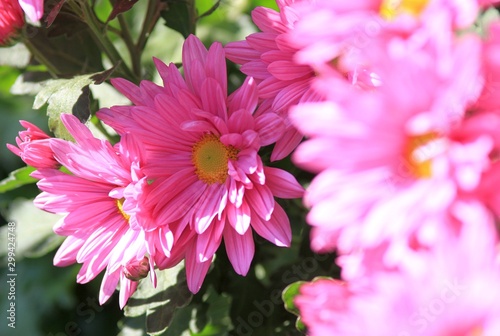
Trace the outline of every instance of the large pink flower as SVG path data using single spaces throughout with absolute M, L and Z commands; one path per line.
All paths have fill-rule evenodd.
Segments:
M 18 30 L 23 27 L 24 23 L 25 23 L 23 14 L 20 6 L 17 0 L 5 0 L 0 2 L 0 46 L 6 45 L 17 33 Z
M 170 223 L 177 228 L 176 234 L 185 235 L 185 252 L 188 283 L 191 290 L 197 293 L 214 255 L 223 238 L 228 256 L 236 272 L 243 275 L 247 274 L 254 252 L 253 231 L 279 246 L 289 246 L 291 237 L 289 221 L 284 211 L 273 197 L 293 198 L 302 196 L 302 188 L 292 175 L 280 169 L 264 166 L 258 152 L 261 147 L 271 144 L 281 137 L 284 128 L 282 119 L 275 113 L 253 113 L 259 100 L 255 81 L 249 77 L 240 88 L 228 97 L 224 51 L 219 43 L 213 44 L 208 51 L 196 37 L 190 35 L 185 43 L 183 51 L 184 79 L 174 64 L 166 65 L 156 59 L 156 65 L 163 80 L 164 88 L 144 80 L 139 88 L 124 80 L 114 80 L 113 85 L 134 102 L 135 106 L 119 106 L 97 112 L 100 118 L 123 134 L 128 132 L 146 146 L 149 158 L 144 170 L 148 177 L 155 180 L 152 184 L 153 190 L 149 197 L 157 202 L 152 215 L 161 223 Z
M 426 335 L 432 336 L 451 335 L 498 335 L 500 331 L 498 316 L 500 312 L 500 292 L 498 285 L 500 274 L 496 260 L 498 256 L 497 247 L 498 241 L 493 219 L 489 213 L 478 203 L 463 204 L 457 207 L 456 212 L 462 220 L 458 226 L 459 235 L 455 237 L 445 237 L 436 248 L 422 253 L 417 261 L 421 267 L 406 271 L 397 270 L 376 272 L 367 277 L 348 282 L 342 282 L 330 280 L 319 280 L 302 286 L 295 302 L 299 309 L 302 320 L 308 328 L 308 335 L 372 335 L 377 336 L 394 335 L 403 336 Z M 477 225 L 478 219 L 488 225 Z
M 15 139 L 18 147 L 7 143 L 7 148 L 17 155 L 27 164 L 36 168 L 56 168 L 60 165 L 54 157 L 53 151 L 50 147 L 49 142 L 50 137 L 46 134 L 38 127 L 26 121 L 23 120 L 19 122 L 27 130 L 19 132 L 19 136 Z
M 50 145 L 56 158 L 71 174 L 53 169 L 39 169 L 35 176 L 40 179 L 37 186 L 43 191 L 35 200 L 35 205 L 45 211 L 67 215 L 56 224 L 54 229 L 56 233 L 67 237 L 55 256 L 54 264 L 58 266 L 66 266 L 76 262 L 84 264 L 77 276 L 78 283 L 86 283 L 106 268 L 99 298 L 102 304 L 112 295 L 119 281 L 121 283 L 120 304 L 122 308 L 137 286 L 137 282 L 126 278 L 131 266 L 149 256 L 149 268 L 153 282 L 157 281 L 154 272 L 154 260 L 157 248 L 167 254 L 172 244 L 172 235 L 168 228 L 156 227 L 144 229 L 141 223 L 148 223 L 148 213 L 144 211 L 142 192 L 148 184 L 143 172 L 144 150 L 126 134 L 115 147 L 106 141 L 94 138 L 89 130 L 72 115 L 62 115 L 61 119 L 77 143 L 51 138 Z
M 258 84 L 259 96 L 264 101 L 263 106 L 267 106 L 269 110 L 278 112 L 286 118 L 289 107 L 301 102 L 319 100 L 319 96 L 309 87 L 315 75 L 313 70 L 310 66 L 297 63 L 294 58 L 297 49 L 291 46 L 286 40 L 286 35 L 292 30 L 297 19 L 297 14 L 290 5 L 301 0 L 277 0 L 279 12 L 263 7 L 258 7 L 252 11 L 252 17 L 255 24 L 259 27 L 261 31 L 247 36 L 246 40 L 228 43 L 225 48 L 227 58 L 236 63 L 241 65 L 241 71 L 247 75 L 253 77 Z M 292 152 L 302 139 L 302 134 L 298 133 L 292 125 L 288 122 L 286 131 L 278 141 L 272 154 L 271 160 L 280 160 Z

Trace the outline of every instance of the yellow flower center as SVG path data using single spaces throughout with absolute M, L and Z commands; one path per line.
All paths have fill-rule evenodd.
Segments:
M 409 166 L 410 171 L 416 178 L 430 178 L 432 175 L 432 159 L 442 151 L 444 140 L 440 138 L 438 134 L 434 132 L 429 132 L 424 134 L 409 137 L 404 150 L 404 157 Z
M 226 146 L 222 143 L 220 141 L 218 137 L 212 134 L 206 134 L 193 146 L 192 153 L 192 161 L 196 169 L 196 173 L 200 180 L 208 184 L 219 183 L 221 184 L 225 182 L 228 175 L 228 160 L 232 159 L 233 160 L 237 159 L 238 150 L 231 146 Z
M 131 216 L 124 212 L 123 207 L 123 202 L 126 200 L 123 198 L 116 200 L 116 204 L 118 209 L 118 211 L 124 218 L 127 222 L 129 221 L 130 217 Z
M 429 0 L 383 0 L 380 10 L 380 14 L 384 19 L 389 20 L 393 19 L 399 15 L 404 14 L 409 14 L 415 16 L 420 15 L 428 4 Z

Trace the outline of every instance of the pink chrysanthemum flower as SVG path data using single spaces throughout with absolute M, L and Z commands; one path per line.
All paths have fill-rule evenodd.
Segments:
M 19 4 L 22 8 L 23 10 L 31 21 L 36 22 L 38 21 L 42 18 L 44 10 L 44 0 L 18 0 Z
M 25 23 L 23 14 L 20 6 L 17 0 L 4 0 L 0 2 L 0 46 L 7 45 L 12 38 L 16 36 L 18 30 L 23 27 L 24 23 Z
M 347 283 L 331 280 L 319 280 L 302 286 L 295 302 L 299 309 L 302 321 L 306 324 L 310 336 L 336 335 L 371 335 L 376 336 L 395 335 L 406 336 L 427 335 L 431 336 L 452 335 L 498 335 L 500 331 L 498 316 L 500 312 L 500 292 L 498 285 L 500 274 L 497 261 L 498 251 L 498 242 L 493 218 L 479 203 L 463 203 L 454 210 L 462 218 L 458 237 L 446 237 L 435 249 L 421 253 L 419 262 L 425 266 L 418 271 L 385 271 L 373 273 L 369 278 L 361 278 Z M 487 223 L 487 225 L 477 225 L 477 219 Z
M 137 274 L 131 273 L 131 264 L 141 263 L 149 255 L 149 269 L 153 283 L 155 283 L 154 260 L 156 248 L 168 252 L 172 244 L 172 236 L 168 229 L 151 227 L 144 229 L 142 225 L 148 215 L 143 209 L 142 191 L 148 184 L 143 172 L 144 150 L 126 134 L 115 147 L 106 141 L 94 138 L 89 130 L 72 115 L 61 115 L 62 121 L 77 143 L 51 138 L 50 145 L 56 158 L 71 174 L 53 169 L 40 169 L 35 176 L 40 179 L 37 186 L 43 191 L 35 200 L 36 206 L 49 212 L 67 215 L 53 227 L 56 233 L 67 237 L 55 256 L 54 265 L 65 266 L 78 262 L 83 264 L 76 281 L 85 284 L 106 268 L 99 298 L 101 304 L 108 300 L 120 281 L 120 307 L 124 306 L 127 300 L 137 287 L 137 282 L 126 278 L 130 273 L 135 280 Z
M 290 5 L 301 0 L 276 0 L 280 12 L 264 7 L 257 7 L 252 12 L 252 19 L 261 31 L 247 36 L 245 41 L 229 42 L 225 48 L 227 58 L 236 63 L 241 65 L 241 71 L 247 75 L 253 77 L 258 84 L 259 96 L 264 101 L 263 106 L 267 106 L 269 110 L 278 112 L 286 118 L 289 107 L 301 102 L 319 100 L 319 95 L 310 88 L 311 83 L 315 75 L 313 70 L 310 66 L 297 63 L 293 58 L 297 50 L 286 41 L 286 35 L 292 30 L 297 19 L 297 14 Z M 286 131 L 282 138 L 278 139 L 271 157 L 272 161 L 284 158 L 294 150 L 301 140 L 303 136 L 288 122 Z
M 145 145 L 150 158 L 144 172 L 154 180 L 150 197 L 158 202 L 152 214 L 160 223 L 174 223 L 178 227 L 187 227 L 188 231 L 195 234 L 193 240 L 187 239 L 185 244 L 193 246 L 186 249 L 186 268 L 189 287 L 194 293 L 199 290 L 214 254 L 223 238 L 229 258 L 237 274 L 245 275 L 248 271 L 254 252 L 253 231 L 279 246 L 289 246 L 291 237 L 289 221 L 284 211 L 273 197 L 288 198 L 301 197 L 303 190 L 292 175 L 280 169 L 264 166 L 258 152 L 261 147 L 271 144 L 281 137 L 284 128 L 282 120 L 276 113 L 253 114 L 258 102 L 256 83 L 249 77 L 238 90 L 228 97 L 224 51 L 219 43 L 213 44 L 208 51 L 194 35 L 186 39 L 183 51 L 184 80 L 174 64 L 166 65 L 156 59 L 156 65 L 164 83 L 164 88 L 144 81 L 139 88 L 124 80 L 113 80 L 114 86 L 131 99 L 135 106 L 120 106 L 102 110 L 97 114 L 102 120 L 122 133 L 129 132 Z
M 316 71 L 323 72 L 333 67 L 345 72 L 354 71 L 356 67 L 362 66 L 370 68 L 371 64 L 365 63 L 356 57 L 359 50 L 369 48 L 377 37 L 387 31 L 401 30 L 403 39 L 419 28 L 424 28 L 439 36 L 445 37 L 441 40 L 444 44 L 449 37 L 450 31 L 470 27 L 474 22 L 478 13 L 478 4 L 476 0 L 459 1 L 437 0 L 404 0 L 400 1 L 384 0 L 376 0 L 343 2 L 326 0 L 320 0 L 312 2 L 304 1 L 298 2 L 293 6 L 295 10 L 300 13 L 300 19 L 295 22 L 294 30 L 287 36 L 287 41 L 292 47 L 298 50 L 295 57 L 296 63 L 312 66 Z M 374 78 L 368 81 L 378 80 Z
M 27 130 L 19 132 L 19 135 L 16 139 L 17 147 L 7 143 L 7 148 L 22 159 L 27 164 L 38 169 L 45 168 L 56 168 L 61 165 L 54 157 L 53 151 L 50 147 L 49 142 L 50 137 L 38 127 L 26 121 L 23 120 L 19 122 Z
M 382 86 L 372 91 L 352 91 L 343 95 L 352 97 L 341 103 L 335 103 L 337 91 L 330 90 L 327 102 L 303 104 L 292 109 L 291 115 L 298 128 L 310 138 L 295 151 L 294 161 L 302 167 L 320 174 L 314 179 L 304 200 L 312 208 L 307 220 L 313 225 L 312 247 L 318 251 L 339 249 L 340 253 L 350 253 L 360 248 L 373 248 L 387 240 L 392 244 L 384 260 L 388 263 L 404 262 L 403 247 L 410 251 L 415 241 L 420 246 L 431 246 L 440 232 L 439 219 L 446 212 L 458 193 L 474 193 L 485 170 L 489 167 L 492 148 L 492 137 L 477 136 L 462 142 L 450 138 L 452 130 L 460 126 L 467 107 L 481 89 L 476 87 L 475 81 L 479 76 L 479 40 L 465 39 L 451 46 L 444 59 L 437 58 L 433 45 L 433 37 L 429 35 L 429 41 L 422 50 L 403 44 L 396 54 L 386 53 L 386 44 L 397 43 L 390 38 L 377 48 L 371 48 L 367 52 L 383 82 Z M 457 64 L 444 72 L 441 65 Z M 327 79 L 322 88 L 331 88 Z

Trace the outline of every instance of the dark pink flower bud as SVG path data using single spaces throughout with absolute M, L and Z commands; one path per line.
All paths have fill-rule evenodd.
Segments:
M 138 281 L 144 278 L 148 275 L 150 267 L 149 264 L 149 260 L 146 256 L 141 260 L 133 260 L 127 263 L 123 268 L 123 272 L 126 278 L 133 281 Z
M 49 136 L 36 126 L 26 121 L 20 121 L 20 124 L 27 129 L 18 133 L 20 134 L 16 139 L 17 147 L 11 144 L 7 144 L 8 149 L 21 158 L 25 163 L 38 169 L 43 168 L 58 168 L 60 165 L 58 161 L 54 158 L 54 154 L 50 146 L 49 142 L 51 138 Z

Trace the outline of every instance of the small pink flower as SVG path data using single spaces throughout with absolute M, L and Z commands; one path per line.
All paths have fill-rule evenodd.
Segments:
M 0 46 L 9 44 L 10 40 L 16 36 L 19 30 L 23 27 L 25 22 L 23 14 L 20 6 L 17 0 L 4 0 L 0 2 Z
M 60 166 L 59 162 L 57 161 L 51 148 L 49 142 L 50 137 L 36 126 L 26 121 L 20 121 L 20 124 L 27 129 L 18 133 L 20 134 L 16 139 L 17 147 L 7 143 L 7 148 L 20 157 L 25 163 L 38 169 L 45 168 L 56 168 Z
M 174 64 L 166 65 L 156 59 L 156 65 L 163 80 L 164 88 L 143 80 L 139 89 L 125 80 L 114 80 L 113 84 L 136 105 L 134 106 L 119 106 L 99 111 L 97 116 L 122 133 L 128 132 L 145 145 L 149 158 L 144 170 L 148 177 L 155 180 L 151 185 L 152 190 L 148 197 L 156 203 L 152 215 L 159 223 L 169 223 L 177 238 L 182 236 L 185 242 L 178 248 L 174 242 L 173 252 L 177 256 L 185 255 L 188 284 L 192 292 L 197 292 L 200 288 L 212 259 L 223 239 L 229 259 L 238 274 L 247 275 L 254 252 L 253 231 L 279 246 L 289 246 L 291 237 L 290 225 L 286 214 L 273 197 L 296 198 L 302 195 L 303 189 L 291 174 L 277 168 L 264 167 L 258 152 L 261 147 L 271 144 L 281 137 L 284 128 L 282 119 L 275 113 L 254 114 L 258 101 L 258 95 L 255 81 L 248 77 L 241 88 L 228 97 L 224 51 L 219 43 L 213 44 L 208 51 L 196 37 L 191 36 L 186 40 L 183 50 L 184 79 Z
M 120 282 L 120 304 L 122 308 L 138 284 L 126 277 L 130 272 L 124 272 L 130 264 L 149 256 L 149 269 L 152 281 L 156 283 L 154 268 L 154 258 L 158 250 L 167 254 L 172 245 L 172 234 L 168 228 L 151 225 L 152 220 L 143 199 L 143 191 L 148 185 L 147 179 L 143 172 L 144 150 L 127 135 L 124 135 L 119 143 L 113 146 L 108 142 L 94 138 L 89 130 L 72 115 L 63 114 L 61 118 L 64 124 L 74 138 L 76 143 L 58 139 L 50 139 L 50 145 L 56 158 L 72 174 L 68 174 L 54 169 L 40 169 L 35 176 L 40 179 L 38 186 L 43 192 L 35 198 L 35 205 L 45 211 L 67 215 L 53 227 L 56 233 L 67 237 L 55 256 L 54 264 L 58 266 L 66 266 L 77 262 L 83 264 L 77 277 L 77 282 L 85 283 L 96 277 L 98 273 L 106 269 L 101 288 L 99 299 L 101 304 L 108 300 Z M 148 223 L 149 227 L 144 227 L 142 223 Z
M 148 256 L 147 258 L 146 256 L 141 259 L 131 260 L 127 264 L 123 266 L 123 272 L 125 277 L 130 280 L 134 281 L 138 281 L 144 278 L 148 275 L 150 269 Z

